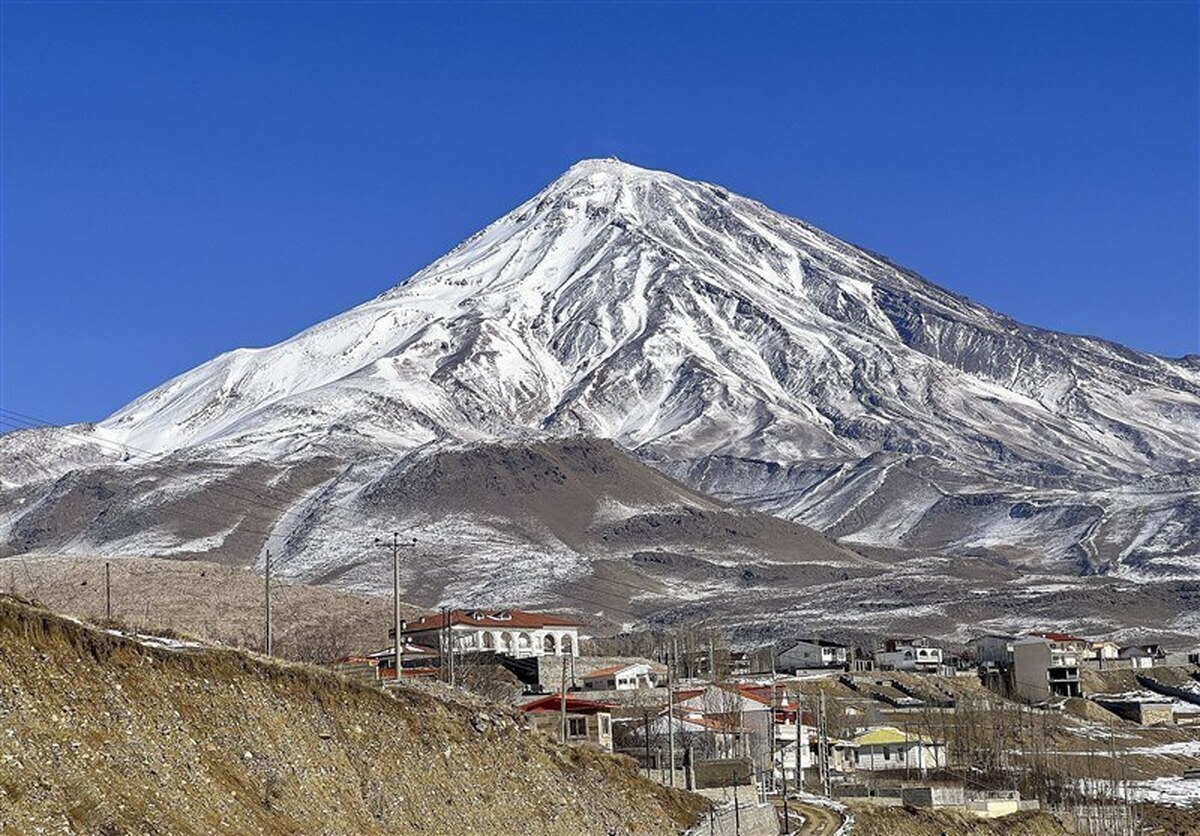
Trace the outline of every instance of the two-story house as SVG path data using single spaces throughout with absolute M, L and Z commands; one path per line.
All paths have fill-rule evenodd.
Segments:
M 1043 632 L 1029 635 L 1015 642 L 1013 650 L 1012 683 L 1013 692 L 1031 702 L 1042 702 L 1055 697 L 1077 697 L 1082 695 L 1080 668 L 1087 645 L 1086 640 L 1063 633 Z
M 904 639 L 894 638 L 885 641 L 883 648 L 877 651 L 875 655 L 876 666 L 881 670 L 909 671 L 921 673 L 939 673 L 943 662 L 943 652 L 941 648 L 933 646 L 930 640 L 925 638 Z
M 784 644 L 784 649 L 777 655 L 777 666 L 779 670 L 791 672 L 807 669 L 846 668 L 849 655 L 849 647 L 837 643 L 814 638 L 797 639 Z
M 406 640 L 422 645 L 436 648 L 445 647 L 444 635 L 449 634 L 451 646 L 455 652 L 471 652 L 488 651 L 519 658 L 534 657 L 546 655 L 562 656 L 578 655 L 579 623 L 574 619 L 551 613 L 540 613 L 515 610 L 473 609 L 454 609 L 444 613 L 430 613 L 408 624 L 404 632 Z

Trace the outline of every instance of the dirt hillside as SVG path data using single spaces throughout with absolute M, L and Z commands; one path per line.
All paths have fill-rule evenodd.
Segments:
M 0 598 L 0 833 L 175 834 L 438 834 L 442 833 L 621 834 L 675 833 L 700 813 L 703 802 L 693 796 L 668 791 L 640 779 L 630 762 L 577 746 L 564 751 L 540 733 L 524 728 L 511 710 L 463 696 L 446 699 L 427 691 L 406 688 L 396 698 L 308 666 L 275 663 L 230 650 L 175 650 L 150 647 L 82 625 L 11 597 Z
M 1048 813 L 1042 812 L 1026 812 L 991 820 L 946 810 L 933 810 L 902 807 L 874 807 L 867 805 L 852 805 L 855 821 L 853 832 L 856 836 L 894 836 L 899 833 L 908 836 L 995 836 L 1055 836 L 1074 832 Z
M 208 642 L 260 649 L 263 635 L 263 578 L 247 568 L 204 561 L 129 557 L 115 558 L 40 556 L 0 559 L 0 590 L 38 601 L 54 611 L 94 622 L 103 619 L 105 611 L 104 564 L 110 562 L 113 617 L 121 623 L 151 631 L 161 628 L 201 638 Z M 369 652 L 387 646 L 392 614 L 390 597 L 372 597 L 321 587 L 278 582 L 273 585 L 274 645 L 276 656 L 319 663 L 348 654 Z M 403 613 L 408 618 L 424 611 L 405 603 Z

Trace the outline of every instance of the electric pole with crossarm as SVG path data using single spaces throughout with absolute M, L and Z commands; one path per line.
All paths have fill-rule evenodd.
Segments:
M 416 548 L 416 537 L 407 542 L 401 542 L 398 533 L 394 532 L 390 542 L 382 538 L 375 538 L 375 545 L 380 546 L 388 546 L 392 549 L 393 573 L 393 621 L 395 661 L 395 678 L 398 683 L 401 679 L 402 667 L 402 623 L 400 611 L 400 591 L 399 552 L 401 548 Z

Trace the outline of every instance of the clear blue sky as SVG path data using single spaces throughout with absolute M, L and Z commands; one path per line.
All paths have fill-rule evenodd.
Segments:
M 1197 7 L 1196 3 L 759 5 L 397 4 L 6 3 L 2 9 L 3 181 L 0 403 L 57 422 L 98 419 L 138 394 L 226 349 L 269 344 L 385 290 L 540 188 L 578 158 L 607 155 L 720 183 L 911 266 L 936 282 L 1032 324 L 1104 337 L 1169 356 L 1200 351 L 1198 249 Z

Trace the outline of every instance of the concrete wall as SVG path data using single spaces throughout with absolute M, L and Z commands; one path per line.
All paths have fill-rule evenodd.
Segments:
M 907 806 L 932 808 L 949 807 L 962 807 L 965 803 L 964 789 L 960 786 L 939 786 L 904 787 L 901 791 L 901 801 Z
M 1013 689 L 1017 695 L 1032 702 L 1041 702 L 1049 698 L 1050 692 L 1047 675 L 1051 660 L 1051 648 L 1048 642 L 1038 639 L 1027 639 L 1014 643 L 1013 656 Z
M 1018 812 L 1022 809 L 1020 800 L 1015 798 L 1002 799 L 998 798 L 973 800 L 966 803 L 966 810 L 975 815 L 986 818 L 997 818 Z

